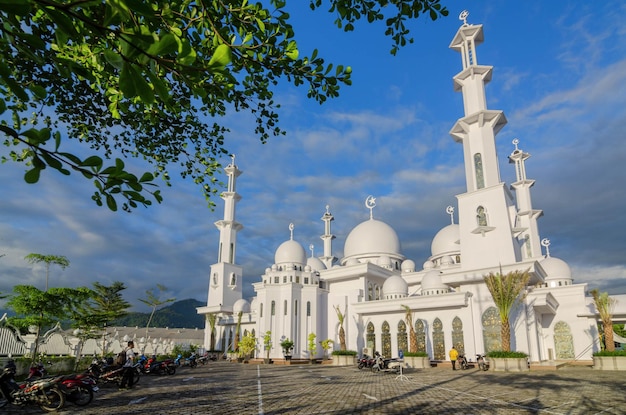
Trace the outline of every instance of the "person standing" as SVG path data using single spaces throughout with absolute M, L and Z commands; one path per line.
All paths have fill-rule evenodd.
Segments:
M 458 353 L 457 349 L 453 346 L 449 352 L 449 356 L 451 361 L 453 370 L 456 370 L 456 362 L 458 358 L 459 353 Z
M 126 350 L 126 361 L 123 366 L 123 370 L 122 379 L 120 385 L 120 389 L 130 389 L 133 387 L 134 375 L 134 366 L 133 368 L 135 358 L 134 345 L 134 341 L 128 341 Z

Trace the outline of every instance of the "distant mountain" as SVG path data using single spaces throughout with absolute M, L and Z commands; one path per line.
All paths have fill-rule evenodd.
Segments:
M 175 302 L 156 311 L 150 324 L 151 327 L 189 328 L 194 328 L 203 329 L 205 326 L 205 320 L 203 315 L 198 315 L 195 308 L 207 305 L 200 301 L 193 299 L 187 299 Z M 114 326 L 123 326 L 130 327 L 134 326 L 145 327 L 151 314 L 149 313 L 130 312 L 127 316 L 117 319 L 109 325 Z

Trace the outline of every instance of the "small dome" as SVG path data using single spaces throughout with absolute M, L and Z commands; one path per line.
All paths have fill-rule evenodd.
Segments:
M 450 265 L 454 264 L 454 261 L 451 256 L 447 255 L 446 255 L 442 257 L 441 261 L 442 265 Z
M 258 307 L 259 303 L 257 297 L 253 297 L 250 303 L 250 312 L 255 313 L 259 312 L 258 311 Z
M 372 257 L 373 256 L 379 257 L 385 255 L 391 258 L 404 258 L 401 253 L 400 241 L 395 231 L 387 224 L 381 221 L 374 219 L 370 219 L 358 225 L 349 233 L 344 246 L 344 264 L 350 258 Z
M 293 240 L 288 240 L 280 245 L 276 251 L 275 256 L 275 264 L 282 264 L 286 263 L 293 264 L 306 264 L 307 260 L 306 253 L 303 247 L 297 242 Z
M 405 297 L 408 295 L 408 285 L 406 281 L 402 277 L 394 275 L 388 278 L 387 278 L 382 288 L 383 293 L 383 297 L 386 299 Z
M 357 265 L 360 263 L 357 258 L 351 258 L 347 260 L 344 265 L 348 266 Z M 337 264 L 336 266 L 338 266 Z
M 385 268 L 390 268 L 391 266 L 391 261 L 388 255 L 381 255 L 377 260 L 376 262 L 377 264 L 378 265 Z
M 250 304 L 247 300 L 243 299 L 239 299 L 234 303 L 233 307 L 233 311 L 234 315 L 240 313 L 238 312 L 249 313 L 251 308 Z
M 401 265 L 401 268 L 402 272 L 414 272 L 415 270 L 415 262 L 412 260 L 408 259 L 404 261 L 403 261 Z
M 435 268 L 435 264 L 431 261 L 430 262 L 429 260 L 424 262 L 423 267 L 424 270 L 430 270 Z
M 426 273 L 422 278 L 421 285 L 423 291 L 439 290 L 448 288 L 447 285 L 443 284 L 439 271 L 435 270 L 431 270 Z
M 431 253 L 434 258 L 445 254 L 458 253 L 460 250 L 459 224 L 450 224 L 439 231 L 435 236 L 431 244 Z
M 265 269 L 265 274 L 269 274 L 271 271 L 271 270 L 269 267 Z
M 326 268 L 325 264 L 318 258 L 316 257 L 310 257 L 308 258 L 307 259 L 307 266 L 309 266 L 312 270 L 317 271 L 325 270 Z
M 546 273 L 546 281 L 553 280 L 572 280 L 571 271 L 569 265 L 564 261 L 558 258 L 548 257 L 540 261 L 540 264 Z

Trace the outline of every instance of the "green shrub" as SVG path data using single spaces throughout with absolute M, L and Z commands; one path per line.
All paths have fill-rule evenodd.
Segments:
M 350 356 L 356 356 L 357 354 L 357 352 L 352 350 L 334 350 L 332 353 L 332 355 L 337 356 L 345 355 Z
M 427 353 L 425 352 L 405 352 L 404 355 L 406 357 L 429 357 Z
M 497 351 L 492 351 L 488 352 L 486 356 L 492 358 L 525 358 L 529 356 L 525 353 L 523 352 L 511 351 L 503 351 L 495 350 Z
M 615 356 L 626 356 L 626 350 L 622 350 L 608 351 L 605 350 L 593 353 L 593 356 L 608 356 L 606 357 Z

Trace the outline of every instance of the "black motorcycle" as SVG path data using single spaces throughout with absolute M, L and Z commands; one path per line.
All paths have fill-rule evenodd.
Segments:
M 65 397 L 58 386 L 59 379 L 55 378 L 45 378 L 19 384 L 15 381 L 16 365 L 10 360 L 5 366 L 0 377 L 0 407 L 4 407 L 9 403 L 20 406 L 24 406 L 30 404 L 37 405 L 43 410 L 47 412 L 52 412 L 61 409 L 65 403 Z
M 99 383 L 113 383 L 119 386 L 121 383 L 125 368 L 120 366 L 112 365 L 112 361 L 94 359 L 88 368 L 86 373 L 93 377 Z M 139 382 L 141 375 L 141 363 L 139 361 L 133 365 L 133 384 L 137 384 Z

